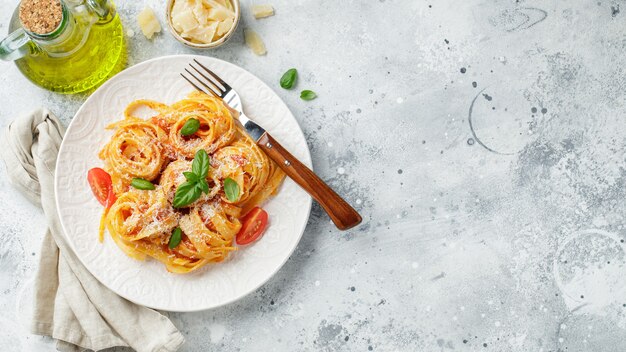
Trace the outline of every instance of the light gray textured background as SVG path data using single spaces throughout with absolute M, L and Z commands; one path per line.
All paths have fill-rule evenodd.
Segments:
M 268 0 L 276 9 L 276 17 L 255 21 L 247 10 L 251 0 L 246 0 L 242 24 L 234 38 L 222 48 L 205 53 L 245 67 L 272 86 L 284 98 L 305 131 L 317 173 L 357 206 L 366 219 L 359 228 L 340 234 L 316 205 L 303 239 L 294 255 L 267 285 L 234 305 L 202 313 L 169 315 L 188 339 L 182 351 L 448 351 L 626 351 L 626 274 L 624 250 L 626 203 L 626 92 L 626 2 L 611 0 L 530 1 L 438 0 Z M 52 350 L 52 341 L 27 333 L 29 304 L 40 239 L 45 227 L 41 213 L 9 186 L 4 169 L 0 175 L 0 345 L 3 350 Z M 0 63 L 1 125 L 39 104 L 50 108 L 67 124 L 85 97 L 56 95 L 30 85 L 10 63 Z M 150 42 L 141 35 L 134 17 L 148 3 L 163 17 L 163 1 L 119 1 L 118 7 L 126 28 L 136 32 L 130 39 L 130 65 L 161 55 L 190 52 L 165 32 Z M 302 78 L 296 88 L 317 90 L 319 98 L 311 102 L 300 101 L 297 92 L 281 90 L 277 82 L 283 71 L 296 66 Z M 242 28 L 254 28 L 266 41 L 269 55 L 257 58 L 243 45 Z M 4 32 L 16 0 L 0 2 L 0 31 Z

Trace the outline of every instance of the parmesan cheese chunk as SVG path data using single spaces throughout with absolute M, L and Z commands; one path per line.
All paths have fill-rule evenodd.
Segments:
M 252 30 L 248 29 L 244 30 L 245 44 L 257 55 L 261 56 L 266 54 L 266 48 L 264 43 L 258 34 Z
M 217 32 L 218 37 L 220 37 L 227 33 L 233 26 L 233 20 L 232 18 L 228 18 L 223 21 L 219 22 L 217 26 Z
M 223 7 L 218 7 L 220 8 L 212 8 L 209 12 L 209 14 L 210 18 L 219 21 L 223 21 L 228 18 L 234 17 L 231 13 L 230 11 Z
M 199 26 L 195 28 L 188 32 L 180 33 L 185 38 L 195 39 L 195 40 L 206 43 L 209 43 L 213 41 L 218 26 L 218 22 L 214 22 L 207 26 Z
M 182 32 L 188 32 L 196 28 L 199 24 L 194 15 L 192 9 L 189 8 L 173 16 L 172 20 L 173 20 L 174 27 L 177 31 Z
M 234 10 L 232 4 L 230 0 L 215 0 L 215 2 L 216 2 L 230 10 Z
M 149 7 L 145 7 L 143 11 L 138 15 L 137 20 L 142 32 L 146 38 L 151 39 L 155 33 L 159 33 L 161 31 L 161 27 L 159 22 L 155 15 L 154 11 Z
M 222 8 L 226 10 L 227 10 L 234 15 L 232 4 L 230 4 L 230 0 L 199 0 L 209 7 L 214 8 Z
M 198 22 L 202 25 L 207 25 L 210 20 L 210 10 L 206 7 L 205 7 L 201 1 L 197 1 L 195 6 L 193 10 L 194 15 Z
M 273 16 L 274 14 L 274 10 L 272 6 L 268 4 L 263 4 L 265 5 L 252 5 L 251 9 L 254 16 L 257 19 Z

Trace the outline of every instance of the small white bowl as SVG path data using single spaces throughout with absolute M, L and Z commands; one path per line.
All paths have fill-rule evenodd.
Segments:
M 170 33 L 180 42 L 185 45 L 192 48 L 197 49 L 209 49 L 218 47 L 226 42 L 232 35 L 235 32 L 240 21 L 241 13 L 240 4 L 239 0 L 230 0 L 233 6 L 235 13 L 235 17 L 233 25 L 231 29 L 223 36 L 219 39 L 210 43 L 205 44 L 193 42 L 182 37 L 175 29 L 173 25 L 171 13 L 172 8 L 175 0 L 168 0 L 166 6 L 166 19 Z

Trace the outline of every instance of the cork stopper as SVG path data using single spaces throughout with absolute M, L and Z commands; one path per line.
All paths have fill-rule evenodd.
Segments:
M 22 0 L 19 9 L 19 17 L 23 27 L 30 32 L 43 35 L 51 33 L 58 27 L 62 20 L 63 14 L 60 0 Z

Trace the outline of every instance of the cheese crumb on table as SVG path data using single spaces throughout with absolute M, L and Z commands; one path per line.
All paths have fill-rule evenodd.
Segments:
M 138 15 L 137 20 L 142 32 L 146 38 L 151 39 L 155 33 L 159 33 L 161 31 L 161 27 L 159 22 L 155 15 L 154 11 L 148 6 L 144 8 L 144 10 Z
M 251 9 L 254 16 L 257 19 L 268 17 L 274 15 L 274 10 L 272 6 L 268 4 L 265 4 L 261 5 L 252 5 Z
M 248 29 L 244 30 L 245 44 L 257 55 L 261 56 L 266 54 L 266 48 L 264 43 L 258 34 L 252 30 Z

